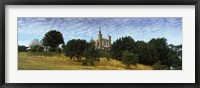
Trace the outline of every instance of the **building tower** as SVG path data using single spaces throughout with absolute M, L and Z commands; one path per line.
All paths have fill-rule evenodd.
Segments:
M 98 41 L 99 39 L 99 49 L 102 49 L 102 38 L 101 29 L 99 28 Z
M 108 35 L 109 42 L 108 44 L 109 50 L 111 46 L 111 37 L 112 36 Z

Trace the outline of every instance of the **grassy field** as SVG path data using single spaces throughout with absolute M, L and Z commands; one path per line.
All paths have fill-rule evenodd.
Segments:
M 132 66 L 128 69 L 126 68 L 128 67 L 119 61 L 109 58 L 100 58 L 100 61 L 95 61 L 94 64 L 96 65 L 92 66 L 84 66 L 83 67 L 82 62 L 78 62 L 70 59 L 62 54 L 56 54 L 52 56 L 48 56 L 43 54 L 39 55 L 35 55 L 29 52 L 19 52 L 18 57 L 18 70 L 152 70 L 152 68 L 151 66 L 147 66 L 140 64 L 138 64 L 134 66 Z

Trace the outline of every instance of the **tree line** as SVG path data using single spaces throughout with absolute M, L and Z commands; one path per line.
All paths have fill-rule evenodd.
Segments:
M 150 65 L 154 67 L 154 69 L 170 69 L 171 66 L 175 69 L 182 69 L 182 45 L 175 45 L 169 44 L 167 43 L 167 39 L 163 38 L 154 38 L 147 42 L 141 41 L 135 41 L 131 36 L 121 37 L 112 43 L 110 51 L 101 50 L 97 50 L 95 47 L 95 42 L 96 41 L 92 40 L 88 42 L 86 40 L 76 39 L 69 40 L 66 44 L 64 44 L 64 40 L 61 32 L 54 30 L 50 30 L 52 31 L 47 32 L 42 40 L 35 40 L 30 43 L 29 47 L 31 52 L 43 52 L 43 48 L 45 48 L 41 46 L 50 46 L 50 52 L 57 52 L 61 53 L 62 52 L 68 57 L 77 61 L 81 61 L 81 57 L 85 57 L 85 60 L 81 62 L 84 65 L 94 65 L 93 61 L 97 61 L 100 57 L 112 57 L 112 58 L 120 61 L 127 65 L 128 68 L 130 65 L 134 65 L 138 63 L 144 64 L 146 65 Z M 18 46 L 18 50 L 21 51 L 26 51 L 25 46 Z M 62 44 L 62 48 L 58 46 Z
M 134 41 L 134 39 L 129 36 L 125 37 L 123 37 L 116 40 L 112 45 L 111 49 L 112 57 L 115 59 L 126 62 L 127 64 L 134 64 L 139 63 L 147 65 L 151 65 L 155 66 L 156 69 L 170 69 L 170 67 L 174 67 L 176 69 L 182 69 L 182 45 L 175 45 L 169 44 L 168 46 L 167 39 L 163 38 L 154 38 L 149 41 L 150 42 L 138 41 Z M 125 57 L 129 57 L 130 58 L 125 58 Z M 135 59 L 130 59 L 133 58 Z M 158 68 L 161 67 L 163 68 Z M 127 63 L 128 61 L 129 63 Z

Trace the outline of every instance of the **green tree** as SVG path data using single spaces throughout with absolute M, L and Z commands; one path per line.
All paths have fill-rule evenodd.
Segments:
M 134 65 L 138 63 L 138 55 L 137 54 L 133 54 L 133 53 L 126 50 L 126 52 L 125 50 L 122 54 L 122 62 L 128 65 L 126 66 L 129 68 L 132 63 Z
M 168 58 L 168 54 L 170 49 L 169 48 L 167 43 L 167 39 L 163 38 L 158 38 L 156 39 L 154 38 L 150 40 L 149 43 L 150 47 L 151 47 L 156 50 L 156 51 L 158 55 L 158 57 L 161 62 L 161 64 L 167 64 Z
M 172 51 L 176 52 L 176 54 L 177 54 L 179 59 L 182 59 L 182 44 L 178 45 L 175 46 L 175 45 L 170 44 L 169 47 Z
M 141 63 L 147 65 L 153 65 L 156 61 L 157 63 L 158 58 L 157 51 L 151 46 L 147 43 L 143 41 L 137 41 L 135 44 L 134 53 L 140 54 L 138 55 L 139 59 L 139 63 Z
M 98 50 L 99 57 L 112 58 L 111 53 L 110 51 L 106 50 Z
M 44 37 L 42 41 L 43 45 L 45 46 L 49 46 L 55 49 L 57 47 L 61 44 L 64 44 L 64 40 L 61 32 L 54 30 L 50 30 L 52 31 L 47 32 Z
M 130 51 L 131 52 L 135 51 L 134 50 L 134 45 L 135 41 L 129 36 L 125 36 L 127 37 L 123 37 L 118 39 L 112 44 L 111 48 L 112 56 L 113 58 L 118 60 L 122 60 L 122 52 L 126 50 Z
M 39 52 L 40 50 L 38 49 L 42 46 L 38 45 L 34 45 L 36 46 L 32 46 L 30 49 L 31 52 Z
M 36 50 L 37 52 L 41 52 L 45 49 L 41 46 L 37 46 Z
M 143 41 L 137 41 L 136 43 L 135 41 L 134 53 L 138 53 L 139 54 L 145 51 L 146 49 L 147 51 L 148 45 L 149 44 Z
M 18 51 L 21 52 L 26 52 L 28 47 L 27 47 L 23 45 L 18 45 Z
M 72 59 L 75 58 L 79 60 L 80 62 L 81 56 L 83 56 L 83 53 L 85 49 L 86 47 L 87 49 L 88 44 L 87 46 L 86 40 L 74 39 L 71 40 L 70 39 L 64 47 L 64 51 L 66 56 L 68 56 Z
M 83 65 L 87 65 L 87 61 L 88 62 L 92 65 L 94 65 L 93 61 L 97 60 L 98 56 L 99 58 L 98 52 L 95 48 L 94 44 L 90 43 L 88 44 L 89 46 L 85 48 L 87 49 L 85 49 L 83 54 L 86 59 L 83 63 Z
M 56 47 L 56 52 L 61 53 L 62 51 L 62 50 L 59 46 L 57 49 Z
M 158 53 L 155 48 L 150 45 L 147 45 L 147 46 L 146 50 L 143 51 L 139 53 L 139 62 L 146 65 L 152 65 L 158 61 L 159 59 Z
M 168 55 L 167 65 L 170 67 L 174 67 L 176 69 L 182 69 L 182 45 L 179 45 L 175 46 L 171 44 L 169 46 L 170 50 L 168 54 Z

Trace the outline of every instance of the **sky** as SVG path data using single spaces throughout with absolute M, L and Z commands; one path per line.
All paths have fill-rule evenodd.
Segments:
M 108 35 L 112 36 L 111 37 L 112 42 L 121 37 L 130 36 L 136 41 L 140 40 L 143 41 L 147 42 L 153 38 L 161 38 L 163 37 L 167 39 L 168 44 L 172 44 L 177 45 L 182 44 L 182 18 L 168 18 L 170 17 L 159 18 L 153 17 L 155 18 L 135 18 L 131 17 L 125 18 L 110 18 L 112 17 L 107 18 L 103 17 L 95 18 L 88 17 L 82 18 L 84 17 L 66 18 L 50 18 L 22 17 L 18 17 L 18 44 L 28 46 L 30 42 L 34 39 L 38 39 L 40 40 L 44 37 L 45 33 L 51 30 L 56 30 L 61 32 L 63 36 L 65 44 L 70 40 L 73 39 L 84 39 L 88 41 L 92 39 L 96 40 L 98 37 L 98 32 L 100 27 L 103 38 L 108 38 Z

